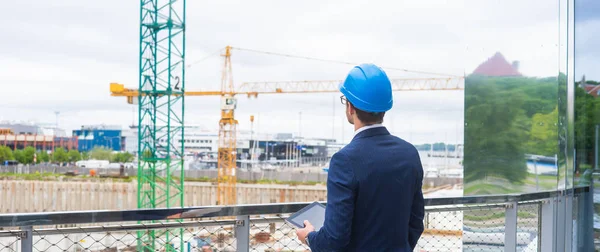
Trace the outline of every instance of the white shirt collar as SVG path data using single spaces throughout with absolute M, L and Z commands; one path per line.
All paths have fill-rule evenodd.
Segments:
M 356 130 L 354 134 L 355 136 L 359 133 L 365 130 L 373 128 L 384 127 L 384 125 L 380 124 L 371 124 L 373 125 L 364 126 Z

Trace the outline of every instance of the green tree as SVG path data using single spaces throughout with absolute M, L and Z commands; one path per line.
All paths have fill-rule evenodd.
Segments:
M 81 152 L 81 160 L 89 160 L 90 158 L 90 156 L 88 152 Z
M 69 159 L 67 151 L 64 148 L 60 147 L 61 148 L 56 148 L 52 154 L 52 160 L 55 162 L 68 162 Z
M 575 114 L 574 118 L 576 155 L 576 170 L 581 170 L 581 165 L 589 167 L 595 164 L 594 160 L 595 142 L 595 127 L 600 124 L 600 99 L 595 97 L 592 95 L 587 93 L 584 89 L 579 86 L 580 83 L 576 83 L 577 87 L 575 89 Z M 593 81 L 586 81 L 586 84 L 593 84 Z
M 24 150 L 16 150 L 12 153 L 14 154 L 14 159 L 20 163 L 23 164 L 25 164 L 26 161 L 25 158 L 23 151 Z
M 122 163 L 129 162 L 133 161 L 133 155 L 127 152 L 122 152 L 124 153 L 118 153 L 114 155 L 113 156 L 112 162 Z
M 81 156 L 79 152 L 79 151 L 73 149 L 68 152 L 68 156 L 69 162 L 75 162 L 81 160 Z
M 513 183 L 519 183 L 526 178 L 527 172 L 524 143 L 528 140 L 531 121 L 523 107 L 527 96 L 519 89 L 519 85 L 529 81 L 525 78 L 513 78 L 474 76 L 470 76 L 465 79 L 465 142 L 464 174 L 466 184 L 489 177 L 503 178 Z
M 558 151 L 558 106 L 551 113 L 545 114 L 539 113 L 534 115 L 532 119 L 530 139 L 527 145 L 527 152 L 530 154 L 534 154 L 546 156 L 554 156 Z
M 547 114 L 552 112 L 556 108 L 558 96 L 557 87 L 557 80 L 556 76 L 551 78 L 538 79 L 528 78 L 521 78 L 522 84 L 515 89 L 524 94 L 525 98 L 522 109 L 524 109 L 527 117 L 532 118 L 536 114 Z
M 50 157 L 46 151 L 41 151 L 37 153 L 37 162 L 39 163 L 44 162 L 48 162 L 50 161 Z
M 5 161 L 10 160 L 14 160 L 14 158 L 12 150 L 8 147 L 4 146 L 0 146 L 0 165 L 4 164 Z
M 145 150 L 143 153 L 143 158 L 145 158 L 149 159 L 153 157 L 153 155 L 151 151 L 149 150 Z
M 22 153 L 23 153 L 23 158 L 22 156 L 23 162 L 21 163 L 26 164 L 33 164 L 34 158 L 36 151 L 34 148 L 34 147 L 29 146 L 25 148 Z
M 123 154 L 124 162 L 133 162 L 134 158 L 134 155 L 128 152 L 124 152 Z
M 112 160 L 112 150 L 107 148 L 101 147 L 97 147 L 90 151 L 90 157 L 91 159 L 102 160 Z

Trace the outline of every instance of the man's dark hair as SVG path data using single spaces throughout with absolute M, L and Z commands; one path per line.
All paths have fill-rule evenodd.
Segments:
M 376 113 L 363 111 L 355 107 L 351 104 L 350 104 L 355 110 L 357 116 L 359 120 L 365 124 L 369 125 L 372 124 L 379 124 L 383 122 L 383 117 L 384 119 L 385 112 L 378 112 Z

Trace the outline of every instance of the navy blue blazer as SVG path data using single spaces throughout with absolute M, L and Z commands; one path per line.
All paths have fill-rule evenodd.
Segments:
M 423 231 L 424 203 L 422 192 L 423 169 L 418 152 L 412 144 L 390 134 L 385 127 L 376 127 L 359 132 L 348 145 L 333 155 L 329 167 L 327 183 L 327 201 L 324 226 L 317 232 L 311 232 L 307 237 L 311 251 L 413 251 Z

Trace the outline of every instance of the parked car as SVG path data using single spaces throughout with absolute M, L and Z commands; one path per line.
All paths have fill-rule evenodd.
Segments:
M 19 164 L 19 162 L 15 160 L 6 160 L 3 165 L 8 166 L 14 166 Z

